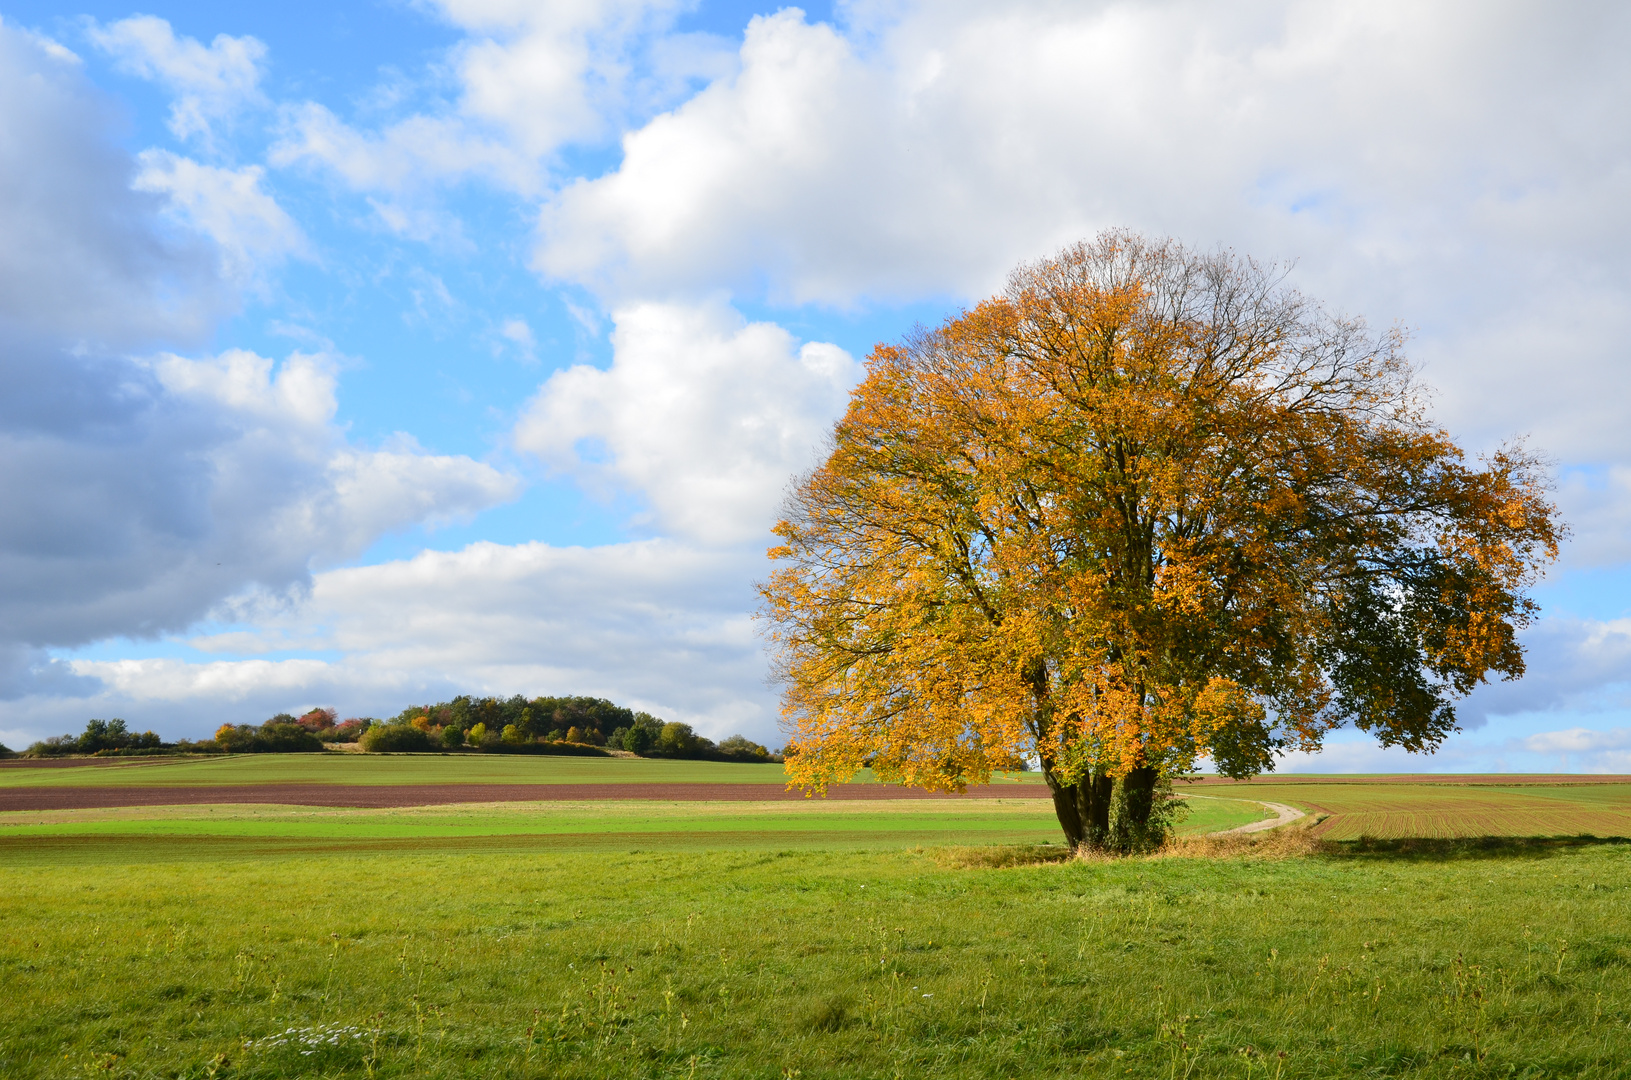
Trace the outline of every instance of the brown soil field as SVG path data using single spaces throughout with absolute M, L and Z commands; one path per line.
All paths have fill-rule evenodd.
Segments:
M 0 788 L 0 811 L 51 810 L 199 804 L 251 803 L 337 807 L 385 808 L 479 802 L 582 801 L 771 801 L 803 799 L 803 795 L 776 784 L 652 783 L 564 784 L 343 785 L 339 784 L 262 784 L 221 786 Z M 1049 798 L 1046 787 L 1039 784 L 1007 784 L 971 788 L 966 795 L 930 794 L 916 789 L 877 784 L 834 786 L 826 797 L 838 801 L 920 799 Z
M 1380 775 L 1272 774 L 1258 776 L 1248 780 L 1236 780 L 1215 776 L 1204 776 L 1184 781 L 1181 785 L 1221 786 L 1230 787 L 1309 785 L 1323 787 L 1338 785 L 1368 786 L 1373 785 L 1481 786 L 1508 787 L 1532 785 L 1559 786 L 1566 785 L 1631 784 L 1631 775 L 1603 774 L 1402 774 Z
M 1558 776 L 1502 776 L 1347 778 L 1270 778 L 1248 783 L 1215 782 L 1203 785 L 1210 792 L 1234 787 L 1233 795 L 1295 803 L 1318 817 L 1313 834 L 1332 840 L 1427 838 L 1596 836 L 1602 838 L 1631 836 L 1631 777 L 1562 775 Z

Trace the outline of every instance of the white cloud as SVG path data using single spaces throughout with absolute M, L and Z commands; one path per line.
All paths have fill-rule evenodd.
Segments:
M 1368 737 L 1331 738 L 1317 754 L 1295 751 L 1283 755 L 1276 760 L 1275 772 L 1284 774 L 1423 773 L 1469 771 L 1480 771 L 1479 765 L 1463 752 L 1453 737 L 1446 747 L 1433 754 L 1413 754 L 1398 747 L 1384 748 Z
M 539 5 L 481 0 L 442 0 L 447 17 L 474 35 L 454 53 L 463 89 L 462 114 L 494 124 L 506 132 L 512 144 L 536 159 L 569 142 L 595 139 L 608 133 L 608 122 L 617 118 L 629 76 L 628 48 L 632 40 L 667 22 L 681 5 L 674 0 L 617 0 Z
M 110 111 L 71 63 L 0 23 L 0 113 L 7 122 L 0 148 L 0 364 L 7 391 L 0 399 L 0 501 L 8 510 L 0 519 L 0 697 L 32 693 L 84 694 L 86 683 L 47 652 L 118 635 L 147 636 L 182 629 L 246 587 L 298 593 L 314 567 L 352 559 L 384 532 L 471 514 L 515 495 L 515 479 L 469 458 L 426 455 L 408 440 L 377 449 L 352 445 L 335 422 L 334 371 L 322 356 L 295 354 L 280 365 L 240 349 L 192 359 L 165 350 L 194 345 L 236 304 L 237 288 L 221 278 L 218 254 L 163 220 L 165 203 L 131 187 L 136 164 L 112 143 Z M 262 259 L 294 242 L 290 224 L 258 191 L 258 174 L 206 168 L 178 158 L 148 157 L 150 187 L 165 184 L 174 203 L 217 237 L 222 250 Z
M 434 240 L 457 230 L 448 213 L 434 206 L 435 187 L 479 179 L 531 199 L 545 192 L 556 155 L 568 145 L 610 143 L 630 117 L 644 117 L 680 98 L 700 78 L 715 78 L 733 66 L 734 56 L 725 42 L 707 34 L 665 34 L 685 0 L 604 0 L 543 4 L 487 0 L 440 0 L 443 17 L 466 33 L 438 70 L 451 73 L 455 100 L 428 112 L 415 112 L 367 131 L 348 123 L 320 104 L 309 102 L 283 109 L 282 135 L 269 156 L 274 166 L 305 164 L 329 170 L 353 190 L 367 194 L 385 225 L 409 239 Z
M 1631 205 L 1621 195 L 1631 174 L 1631 131 L 1619 117 L 1631 72 L 1618 58 L 1631 34 L 1631 15 L 1615 7 L 1495 10 L 1382 3 L 987 5 L 856 5 L 852 34 L 808 23 L 793 9 L 752 22 L 741 47 L 739 70 L 626 136 L 618 170 L 569 184 L 543 208 L 535 263 L 546 275 L 590 285 L 612 304 L 735 288 L 794 303 L 854 304 L 882 298 L 980 297 L 1015 264 L 1112 224 L 1275 259 L 1301 260 L 1294 279 L 1338 308 L 1418 327 L 1418 352 L 1452 428 L 1482 447 L 1527 430 L 1543 449 L 1572 461 L 1631 459 L 1631 431 L 1615 410 L 1631 392 L 1631 304 Z
M 151 149 L 137 155 L 141 169 L 133 184 L 134 190 L 167 196 L 172 210 L 185 225 L 215 241 L 221 253 L 223 271 L 229 279 L 244 284 L 259 283 L 267 271 L 291 255 L 308 254 L 309 246 L 303 231 L 261 186 L 265 171 L 257 165 L 234 169 L 205 165 L 163 150 Z
M 0 526 L 0 654 L 24 650 L 3 664 L 17 679 L 0 687 L 3 696 L 55 678 L 39 648 L 75 646 L 111 636 L 145 636 L 182 629 L 249 585 L 279 593 L 304 587 L 314 563 L 331 565 L 356 556 L 383 533 L 472 514 L 515 496 L 516 480 L 469 458 L 427 455 L 409 443 L 374 450 L 350 445 L 333 422 L 333 378 L 321 358 L 297 354 L 281 365 L 236 349 L 208 360 L 163 357 L 147 367 L 109 362 L 91 372 L 98 379 L 116 378 L 113 403 L 93 431 L 0 426 L 0 450 L 10 466 L 0 478 L 0 496 L 11 510 Z
M 1610 566 L 1631 561 L 1631 464 L 1617 464 L 1605 468 L 1564 470 L 1556 495 L 1561 515 L 1574 529 L 1574 540 L 1565 548 L 1564 565 L 1569 568 Z M 1622 400 L 1586 394 L 1581 408 L 1614 414 L 1606 423 L 1612 425 L 1624 423 L 1624 405 Z M 1590 418 L 1583 423 L 1595 426 Z
M 155 196 L 130 190 L 134 163 L 114 143 L 112 132 L 118 118 L 87 82 L 78 62 L 42 48 L 38 39 L 0 23 L 0 114 L 6 123 L 0 149 L 0 331 L 8 345 L 0 357 L 9 369 L 9 393 L 19 393 L 20 341 L 49 341 L 122 348 L 155 340 L 198 341 L 235 297 L 215 280 L 215 261 L 206 243 L 161 227 Z
M 426 455 L 406 434 L 377 451 L 348 445 L 332 421 L 336 409 L 333 367 L 322 357 L 296 353 L 274 371 L 274 361 L 239 349 L 203 360 L 166 356 L 154 364 L 160 383 L 179 400 L 193 404 L 234 435 L 209 451 L 216 517 L 229 531 L 252 534 L 226 537 L 239 557 L 264 546 L 269 561 L 286 564 L 280 576 L 299 582 L 309 561 L 335 563 L 358 555 L 380 535 L 422 523 L 435 525 L 466 518 L 519 494 L 517 479 L 467 457 Z M 276 570 L 266 584 L 277 584 Z
M 1526 651 L 1527 674 L 1519 681 L 1493 683 L 1477 689 L 1458 710 L 1465 727 L 1481 727 L 1490 717 L 1565 710 L 1591 712 L 1620 707 L 1625 703 L 1631 680 L 1631 619 L 1595 620 L 1554 615 L 1540 620 L 1520 637 Z
M 209 651 L 260 653 L 267 658 L 190 662 L 171 658 L 72 662 L 73 672 L 102 682 L 100 694 L 77 703 L 75 714 L 120 714 L 176 735 L 209 731 L 224 718 L 257 719 L 298 703 L 336 704 L 347 714 L 380 715 L 454 693 L 587 693 L 692 723 L 715 737 L 741 731 L 776 740 L 774 697 L 765 686 L 758 637 L 742 611 L 752 598 L 734 557 L 687 545 L 655 540 L 588 548 L 478 543 L 456 552 L 425 551 L 408 560 L 318 573 L 308 594 L 295 606 L 275 603 L 256 613 L 253 629 L 191 639 L 191 645 Z M 18 703 L 34 731 L 46 731 L 57 714 L 49 702 Z M 275 658 L 287 650 L 324 650 L 335 659 Z
M 161 83 L 174 94 L 169 125 L 176 137 L 211 136 L 211 124 L 228 119 L 243 106 L 264 101 L 259 86 L 267 46 L 256 38 L 218 34 L 207 47 L 191 37 L 177 38 L 167 20 L 142 14 L 103 26 L 91 21 L 86 29 L 94 45 L 115 58 L 116 65 L 126 72 Z
M 113 697 L 122 698 L 138 707 L 154 702 L 185 702 L 189 699 L 205 699 L 218 708 L 221 703 L 235 704 L 257 696 L 305 692 L 313 683 L 320 683 L 331 667 L 325 661 L 300 659 L 274 661 L 257 660 L 196 664 L 170 659 L 127 659 L 108 661 L 75 661 L 74 668 L 104 685 Z M 203 730 L 193 737 L 210 734 Z
M 513 317 L 502 321 L 498 328 L 498 337 L 506 342 L 521 361 L 528 364 L 538 363 L 536 338 L 529 323 L 523 318 Z
M 1512 749 L 1556 760 L 1558 767 L 1565 771 L 1620 774 L 1631 772 L 1631 729 L 1594 730 L 1580 727 L 1563 730 L 1544 732 L 1511 740 Z
M 268 162 L 281 168 L 306 163 L 327 168 L 354 190 L 381 194 L 392 200 L 410 200 L 431 187 L 477 176 L 493 180 L 508 188 L 525 193 L 537 192 L 542 178 L 537 163 L 516 148 L 453 117 L 412 116 L 373 133 L 360 131 L 345 123 L 324 106 L 309 102 L 283 109 L 280 140 L 269 151 Z M 383 211 L 390 226 L 421 239 L 405 226 L 407 219 L 393 220 Z M 387 202 L 383 205 L 400 214 L 410 213 Z
M 1605 750 L 1631 750 L 1631 729 L 1619 728 L 1603 731 L 1576 727 L 1560 731 L 1545 732 L 1523 738 L 1519 742 L 1523 749 L 1534 753 L 1549 754 L 1572 754 L 1587 753 Z
M 859 365 L 843 350 L 821 342 L 796 346 L 792 336 L 775 324 L 747 322 L 720 300 L 697 305 L 638 304 L 613 312 L 614 361 L 608 371 L 581 365 L 551 375 L 516 427 L 515 444 L 593 486 L 641 493 L 652 509 L 653 524 L 667 532 L 719 545 L 766 539 L 780 495 L 792 475 L 815 464 L 827 430 L 841 412 L 849 389 L 860 377 Z

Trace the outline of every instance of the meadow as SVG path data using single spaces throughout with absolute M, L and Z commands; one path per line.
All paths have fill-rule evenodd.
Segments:
M 1631 845 L 1609 838 L 1319 842 L 1310 835 L 1346 813 L 1389 813 L 1378 792 L 1419 800 L 1419 784 L 1264 784 L 1191 803 L 1191 837 L 1263 816 L 1255 797 L 1316 809 L 1304 823 L 1222 850 L 1199 839 L 1165 857 L 1065 861 L 1047 800 L 480 803 L 375 810 L 243 805 L 114 808 L 0 813 L 0 1074 L 9 1077 L 1061 1077 L 1614 1077 L 1631 1075 Z M 1570 785 L 1473 785 L 1486 804 L 1508 786 L 1521 795 Z M 303 764 L 255 764 L 257 784 Z M 1624 788 L 1586 784 L 1613 812 Z M 427 762 L 391 758 L 399 776 Z
M 749 783 L 786 784 L 783 766 L 628 757 L 575 757 L 463 753 L 376 755 L 332 752 L 317 754 L 249 754 L 199 758 L 150 758 L 108 759 L 76 767 L 58 768 L 0 767 L 0 787 L 45 786 L 132 786 L 239 785 L 270 783 L 327 783 L 365 785 L 407 784 L 620 783 Z M 870 776 L 863 775 L 857 781 L 870 782 Z

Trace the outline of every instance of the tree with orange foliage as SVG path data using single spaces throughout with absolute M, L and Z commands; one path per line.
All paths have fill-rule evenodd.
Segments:
M 1070 843 L 1125 850 L 1160 841 L 1163 783 L 1207 758 L 1220 773 L 1240 778 L 1273 768 L 1276 751 L 1318 749 L 1326 732 L 1350 722 L 1386 745 L 1431 752 L 1457 726 L 1453 703 L 1493 672 L 1515 679 L 1525 667 L 1516 634 L 1538 610 L 1526 593 L 1562 536 L 1540 460 L 1516 445 L 1475 463 L 1428 419 L 1396 332 L 1372 334 L 1361 321 L 1332 317 L 1253 261 L 1113 232 L 1015 272 L 1004 293 L 897 346 L 879 346 L 833 435 L 831 455 L 790 493 L 761 595 L 783 682 L 791 782 L 815 792 L 869 764 L 882 780 L 956 791 L 1026 759 L 1038 760 Z

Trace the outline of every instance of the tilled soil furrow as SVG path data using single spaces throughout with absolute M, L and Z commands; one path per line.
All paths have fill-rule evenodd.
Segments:
M 803 799 L 803 794 L 778 784 L 636 783 L 563 784 L 346 785 L 342 784 L 275 784 L 202 786 L 82 787 L 0 788 L 0 811 L 55 810 L 142 806 L 247 803 L 335 807 L 386 808 L 461 803 L 555 801 L 770 801 Z M 1048 798 L 1045 784 L 996 784 L 971 788 L 966 795 L 932 794 L 917 789 L 881 784 L 840 785 L 829 789 L 827 798 L 841 801 L 920 799 Z

